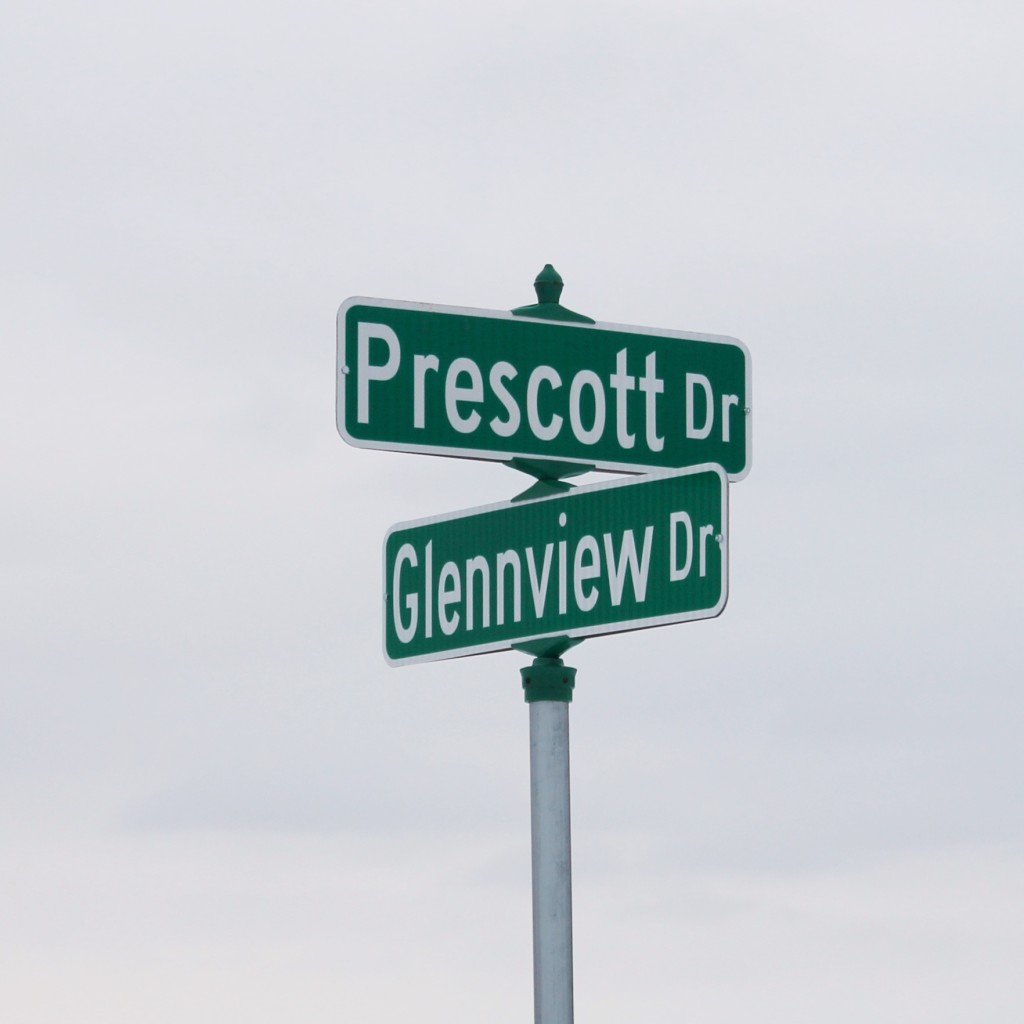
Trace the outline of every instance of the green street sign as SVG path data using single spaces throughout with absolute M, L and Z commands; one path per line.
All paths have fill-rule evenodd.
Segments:
M 706 463 L 721 464 L 732 481 L 747 475 L 750 459 L 751 417 L 750 359 L 743 342 L 728 337 L 600 323 L 564 322 L 505 312 L 353 297 L 340 306 L 337 321 L 337 426 L 344 440 L 358 447 L 492 460 L 543 459 L 580 463 L 601 470 L 642 473 Z
M 533 500 L 504 503 L 398 525 L 389 530 L 384 544 L 385 656 L 390 664 L 405 664 L 503 650 L 531 641 L 560 637 L 579 638 L 717 616 L 727 599 L 727 484 L 725 472 L 715 464 L 600 483 Z

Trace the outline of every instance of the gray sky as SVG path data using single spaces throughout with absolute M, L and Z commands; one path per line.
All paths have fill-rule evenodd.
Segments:
M 753 471 L 731 489 L 730 602 L 720 619 L 586 641 L 567 659 L 580 670 L 572 717 L 577 1018 L 583 1022 L 1019 1022 L 1024 1005 L 1019 975 L 1024 891 L 1024 702 L 1021 379 L 1024 374 L 1020 272 L 1024 13 L 1012 3 L 806 3 L 320 4 L 31 5 L 15 0 L 0 23 L 3 366 L 0 387 L 3 500 L 0 504 L 0 1016 L 21 1022 L 424 1021 L 531 1019 L 527 714 L 514 653 L 390 669 L 381 656 L 380 546 L 390 524 L 510 498 L 525 482 L 505 466 L 350 449 L 334 430 L 334 311 L 354 294 L 502 309 L 533 301 L 533 276 L 551 261 L 566 279 L 565 304 L 600 320 L 740 336 L 753 357 Z

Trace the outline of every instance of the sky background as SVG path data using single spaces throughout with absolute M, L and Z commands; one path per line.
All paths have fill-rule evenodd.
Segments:
M 532 1018 L 528 726 L 515 653 L 389 669 L 381 653 L 380 545 L 390 524 L 508 499 L 528 482 L 501 465 L 358 450 L 343 444 L 334 426 L 335 310 L 350 294 L 500 309 L 533 302 L 532 278 L 549 261 L 565 278 L 564 304 L 602 321 L 739 336 L 753 360 L 753 470 L 731 489 L 730 602 L 720 619 L 586 641 L 566 658 L 579 672 L 571 716 L 577 1021 L 1018 1024 L 1024 1011 L 1024 749 L 1022 323 L 1024 8 L 1007 2 L 622 2 L 457 4 L 11 2 L 0 17 L 0 292 L 3 360 L 0 386 L 0 1017 L 19 1024 L 525 1021 Z

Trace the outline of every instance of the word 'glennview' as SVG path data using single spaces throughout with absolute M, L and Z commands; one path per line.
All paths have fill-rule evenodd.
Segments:
M 420 635 L 430 639 L 436 626 L 445 636 L 498 626 L 549 617 L 557 604 L 557 615 L 592 612 L 602 600 L 617 608 L 627 599 L 643 607 L 652 573 L 662 573 L 662 582 L 681 584 L 693 575 L 707 576 L 709 544 L 723 541 L 715 524 L 695 524 L 687 511 L 672 511 L 661 524 L 667 532 L 667 544 L 655 544 L 656 524 L 648 524 L 640 531 L 625 529 L 620 533 L 584 534 L 574 541 L 557 540 L 453 560 L 437 557 L 432 539 L 420 545 L 406 540 L 395 553 L 389 589 L 392 619 L 398 640 L 405 645 Z M 652 566 L 652 549 L 665 550 L 667 564 Z M 560 528 L 567 524 L 564 511 L 558 518 Z

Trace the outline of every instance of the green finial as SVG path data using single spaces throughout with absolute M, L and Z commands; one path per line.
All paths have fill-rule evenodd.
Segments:
M 546 264 L 534 281 L 534 285 L 538 300 L 535 304 L 515 308 L 511 311 L 513 315 L 541 319 L 588 323 L 595 323 L 593 319 L 568 309 L 559 303 L 564 283 L 561 277 L 551 264 Z
M 558 303 L 564 286 L 562 278 L 549 262 L 544 267 L 537 276 L 534 283 L 534 287 L 537 295 L 538 303 Z

